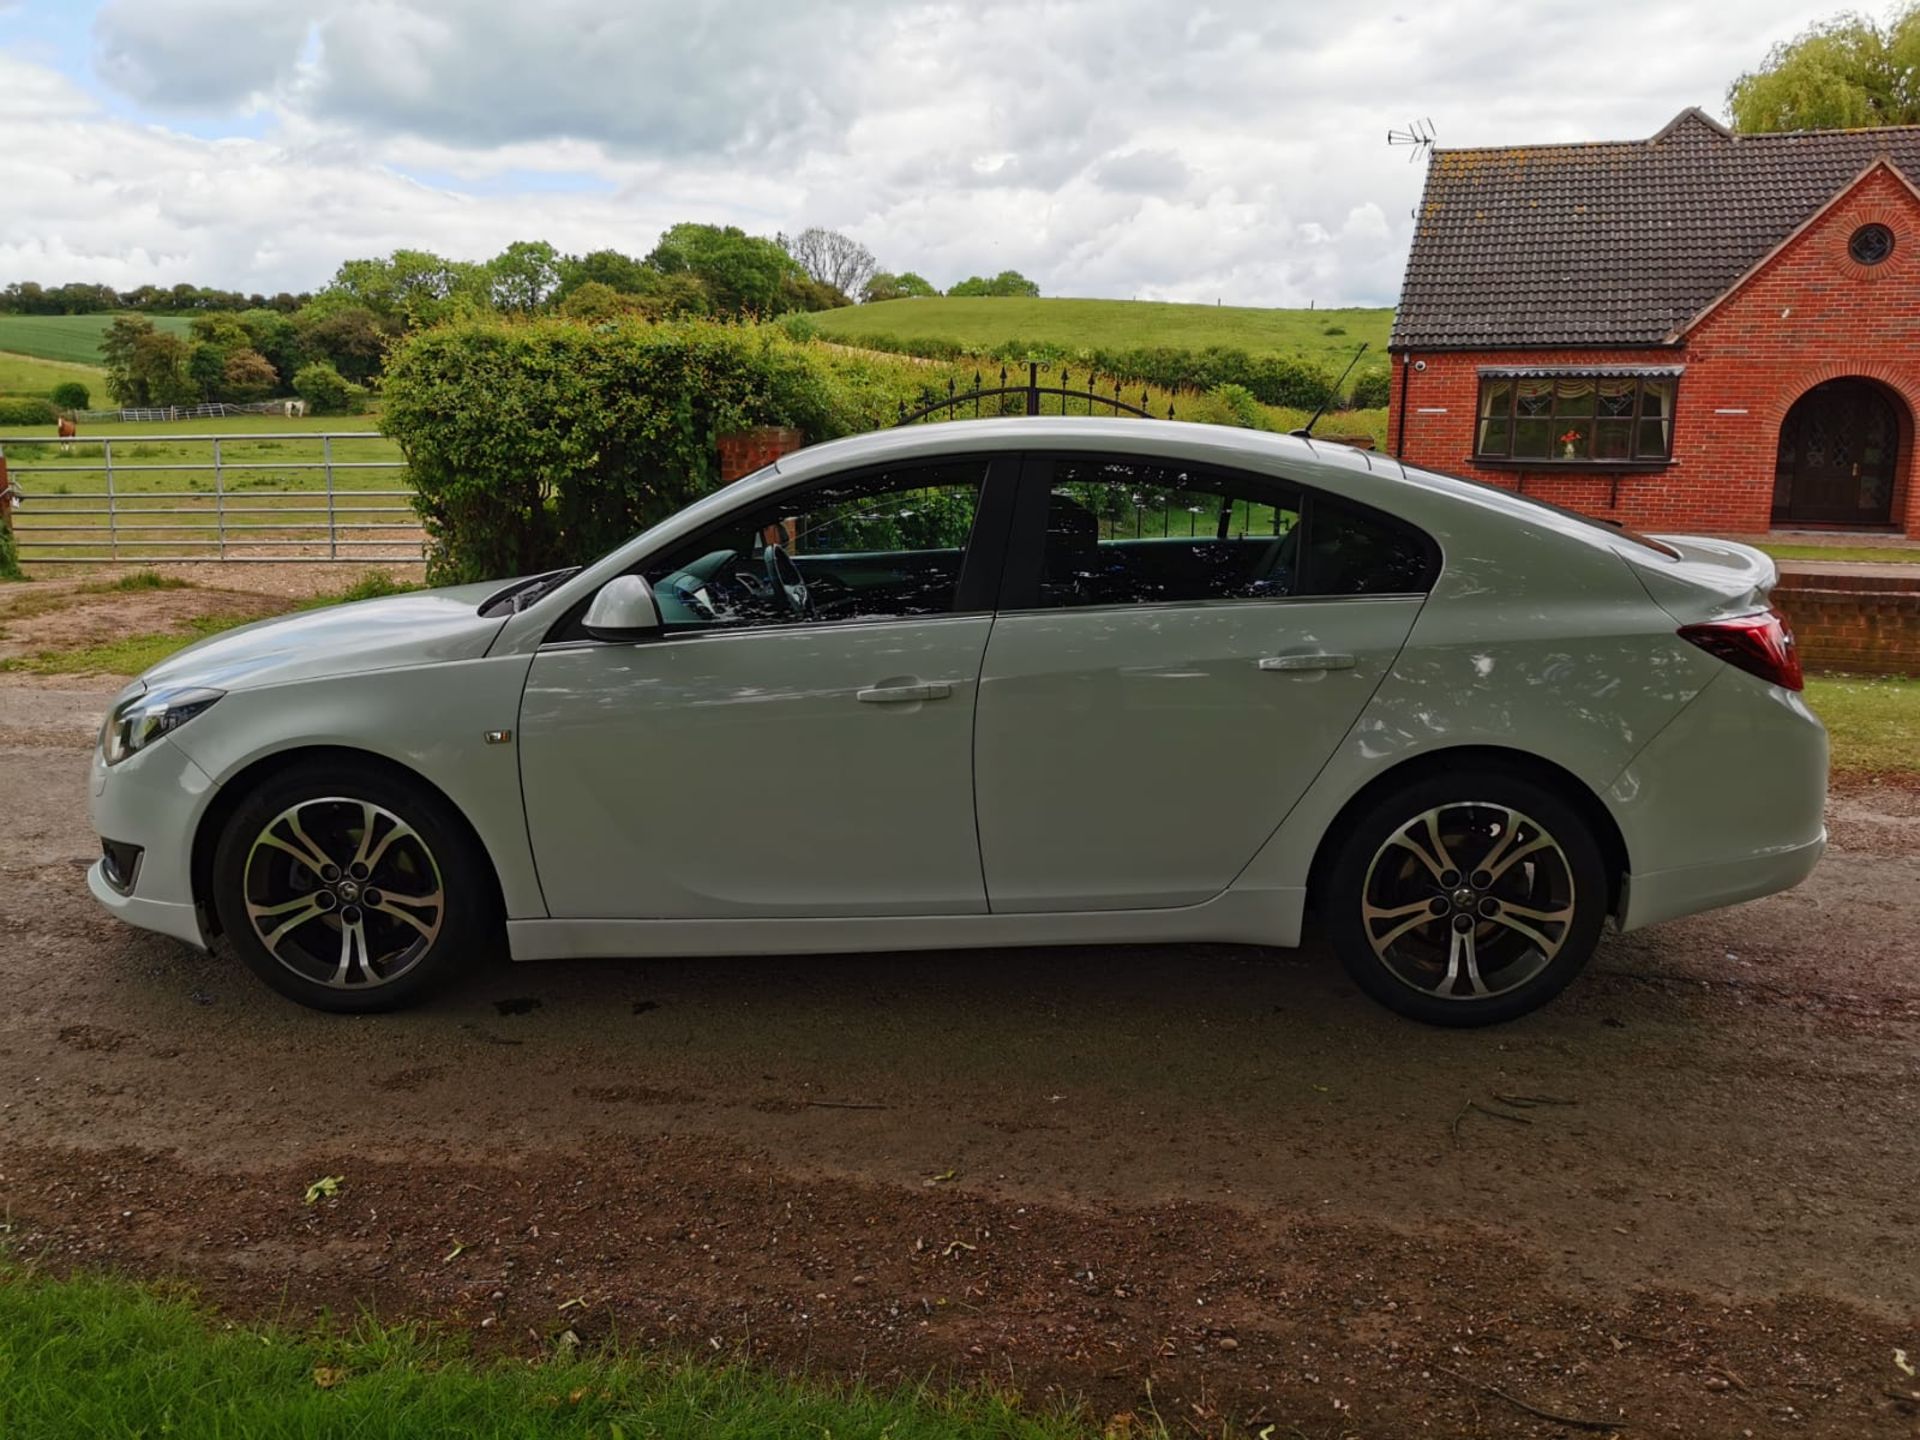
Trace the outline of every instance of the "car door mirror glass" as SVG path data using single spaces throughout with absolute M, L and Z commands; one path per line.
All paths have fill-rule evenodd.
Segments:
M 651 587 L 645 579 L 637 575 L 624 575 L 611 580 L 596 593 L 582 621 L 582 628 L 593 638 L 605 641 L 635 640 L 657 632 L 660 628 L 660 616 Z

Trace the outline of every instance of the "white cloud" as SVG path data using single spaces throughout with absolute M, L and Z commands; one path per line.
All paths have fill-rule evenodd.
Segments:
M 1619 0 L 1597 26 L 1590 6 L 1426 0 L 1417 8 L 1330 13 L 1320 0 L 1214 0 L 1185 14 L 1145 0 L 861 0 L 805 5 L 781 0 L 232 0 L 110 0 L 95 17 L 95 77 L 116 99 L 110 105 L 0 39 L 0 278 L 195 281 L 264 290 L 320 284 L 342 259 L 412 244 L 472 258 L 536 234 L 572 250 L 608 245 L 643 253 L 667 224 L 692 217 L 767 232 L 823 224 L 855 233 L 891 268 L 917 270 L 940 282 L 1018 267 L 1052 293 L 1139 295 L 1246 303 L 1389 302 L 1396 293 L 1422 171 L 1383 143 L 1387 127 L 1431 115 L 1448 145 L 1647 136 L 1688 103 L 1716 107 L 1727 81 L 1806 20 L 1799 0 L 1753 0 L 1739 7 Z

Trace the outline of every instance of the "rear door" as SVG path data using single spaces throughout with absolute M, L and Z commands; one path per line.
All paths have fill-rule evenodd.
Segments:
M 1389 517 L 1265 477 L 1118 455 L 1030 458 L 1023 472 L 1001 601 L 982 667 L 975 738 L 976 801 L 988 901 L 995 912 L 1147 908 L 1197 903 L 1224 891 L 1285 816 L 1367 704 L 1404 642 L 1434 576 L 1437 555 L 1428 539 Z

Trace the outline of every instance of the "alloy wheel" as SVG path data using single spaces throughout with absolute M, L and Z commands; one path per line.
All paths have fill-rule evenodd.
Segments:
M 1544 826 L 1510 806 L 1488 801 L 1452 802 L 1421 813 L 1391 834 L 1378 848 L 1369 866 L 1361 896 L 1363 929 L 1376 957 L 1397 980 L 1438 999 L 1468 1002 L 1506 994 L 1537 978 L 1552 962 L 1572 930 L 1577 896 L 1571 865 L 1559 842 Z
M 337 989 L 362 990 L 391 983 L 413 968 L 432 948 L 447 914 L 440 867 L 421 834 L 397 815 L 369 801 L 342 797 L 303 800 L 278 814 L 259 831 L 248 852 L 242 879 L 245 911 L 259 942 L 282 965 L 305 980 Z

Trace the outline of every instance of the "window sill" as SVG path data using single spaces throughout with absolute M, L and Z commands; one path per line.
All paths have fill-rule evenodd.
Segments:
M 1522 471 L 1543 475 L 1564 472 L 1579 473 L 1620 474 L 1657 472 L 1671 467 L 1676 462 L 1671 459 L 1618 461 L 1593 460 L 1515 459 L 1507 457 L 1486 457 L 1468 456 L 1467 465 L 1483 469 Z

